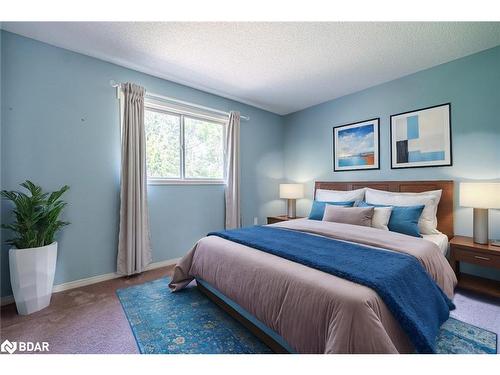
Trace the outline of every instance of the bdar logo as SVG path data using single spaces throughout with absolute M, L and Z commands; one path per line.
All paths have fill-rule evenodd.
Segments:
M 3 352 L 7 352 L 11 354 L 13 354 L 17 349 L 17 343 L 15 342 L 10 342 L 9 340 L 5 340 L 1 345 L 0 347 L 0 351 Z
M 5 340 L 0 346 L 0 352 L 6 352 L 12 354 L 15 352 L 21 353 L 28 352 L 49 352 L 49 342 L 33 342 L 29 341 L 25 342 L 24 341 L 12 342 L 8 341 L 10 340 Z

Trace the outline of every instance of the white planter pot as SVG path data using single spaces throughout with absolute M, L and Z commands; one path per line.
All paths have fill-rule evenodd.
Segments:
M 43 247 L 24 249 L 18 249 L 14 248 L 10 249 L 9 253 L 10 275 L 12 288 L 17 310 L 20 315 L 26 315 L 40 310 L 48 306 L 51 298 L 56 265 L 57 253 L 57 241 L 51 244 Z

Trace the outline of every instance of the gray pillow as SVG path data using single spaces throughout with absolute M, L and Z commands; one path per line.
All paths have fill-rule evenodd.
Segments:
M 373 214 L 374 214 L 374 207 L 343 207 L 331 205 L 327 205 L 324 212 L 323 221 L 335 222 L 354 225 L 363 226 L 371 226 Z

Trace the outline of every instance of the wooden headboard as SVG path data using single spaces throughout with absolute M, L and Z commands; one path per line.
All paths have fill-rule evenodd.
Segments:
M 366 187 L 381 190 L 395 192 L 419 192 L 442 189 L 442 196 L 438 208 L 437 214 L 438 224 L 437 226 L 438 230 L 447 235 L 450 240 L 454 234 L 453 220 L 454 198 L 454 181 L 448 180 L 437 180 L 435 181 L 361 181 L 347 182 L 343 181 L 335 182 L 330 182 L 316 181 L 314 195 L 315 198 L 317 189 L 336 190 L 341 190 L 345 191 L 358 189 Z

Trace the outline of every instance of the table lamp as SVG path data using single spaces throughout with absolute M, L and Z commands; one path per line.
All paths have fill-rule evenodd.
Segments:
M 288 200 L 287 209 L 287 217 L 292 218 L 296 218 L 296 199 L 303 198 L 304 194 L 304 189 L 302 184 L 280 184 L 279 188 L 280 190 L 280 198 Z
M 460 183 L 460 205 L 464 207 L 473 207 L 473 241 L 480 244 L 488 244 L 489 239 L 488 232 L 488 209 L 500 209 L 500 183 Z

